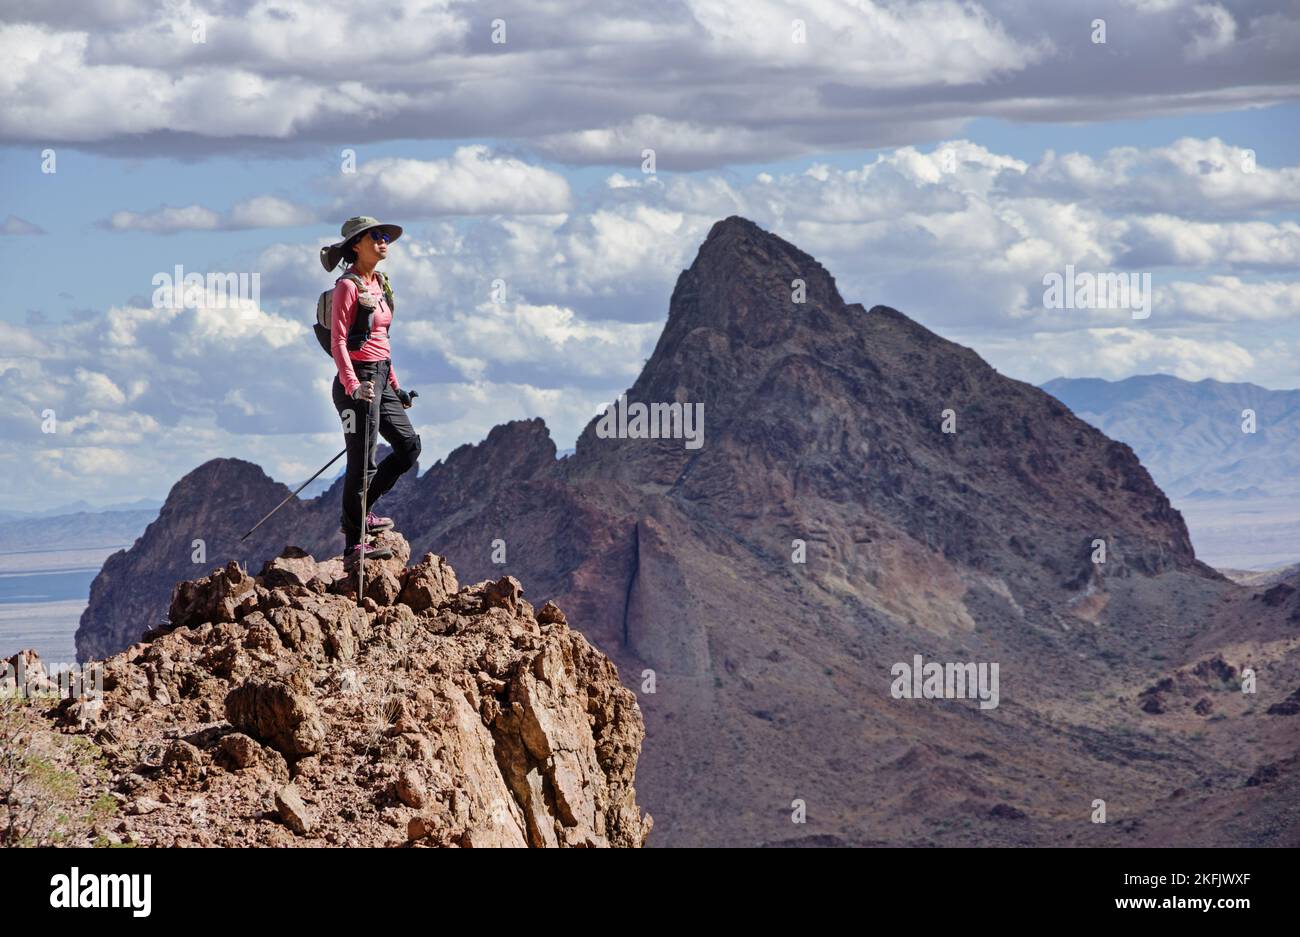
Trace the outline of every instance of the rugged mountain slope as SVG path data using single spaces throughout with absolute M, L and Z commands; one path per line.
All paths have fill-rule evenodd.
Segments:
M 108 771 L 83 776 L 78 815 L 108 795 L 120 803 L 119 816 L 85 829 L 83 837 L 150 845 L 296 845 L 641 846 L 651 826 L 637 808 L 633 781 L 644 728 L 634 695 L 620 685 L 615 667 L 568 624 L 553 603 L 536 611 L 510 576 L 461 588 L 450 565 L 431 554 L 408 569 L 409 547 L 400 535 L 385 533 L 395 558 L 370 564 L 364 609 L 356 605 L 356 577 L 345 576 L 340 558 L 319 564 L 301 550 L 289 549 L 254 578 L 232 562 L 201 580 L 178 583 L 170 607 L 169 624 L 105 663 L 103 700 L 65 700 L 53 715 L 65 731 L 90 737 L 102 750 Z M 33 719 L 36 747 L 58 752 L 48 724 Z M 25 659 L 28 683 L 43 682 L 38 662 Z
M 593 420 L 563 461 L 540 420 L 499 425 L 482 444 L 453 451 L 384 508 L 398 517 L 416 549 L 440 552 L 472 579 L 512 574 L 569 610 L 591 641 L 615 659 L 646 714 L 648 737 L 637 784 L 656 819 L 657 844 L 1136 841 L 1138 828 L 1092 827 L 1090 801 L 1108 796 L 1125 817 L 1164 817 L 1169 791 L 1196 789 L 1195 801 L 1240 789 L 1254 765 L 1217 722 L 1166 730 L 1136 696 L 1190 659 L 1198 635 L 1216 632 L 1231 612 L 1270 623 L 1270 646 L 1233 646 L 1233 667 L 1258 654 L 1270 671 L 1259 692 L 1272 703 L 1293 689 L 1295 662 L 1284 619 L 1196 560 L 1184 523 L 1127 445 L 1112 441 L 1039 389 L 1000 376 L 971 351 L 944 340 L 891 308 L 844 303 L 830 274 L 809 255 L 740 217 L 718 222 L 673 291 L 665 331 L 627 399 L 704 405 L 704 445 L 689 449 L 682 439 L 600 438 Z M 893 699 L 891 667 L 921 654 L 927 660 L 998 663 L 1003 693 L 998 708 L 980 709 L 970 700 Z M 1223 758 L 1197 750 L 1192 734 L 1223 732 Z M 493 564 L 493 541 L 504 541 L 507 562 Z M 795 280 L 806 288 L 806 303 L 791 302 Z M 1272 786 L 1250 796 L 1281 802 Z M 1230 837 L 1255 838 L 1245 823 Z

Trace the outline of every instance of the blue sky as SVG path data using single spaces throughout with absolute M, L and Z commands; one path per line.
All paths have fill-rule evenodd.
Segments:
M 510 39 L 492 44 L 490 19 L 475 4 L 394 2 L 373 20 L 374 48 L 355 48 L 345 31 L 299 0 L 126 1 L 97 11 L 59 0 L 38 7 L 0 0 L 0 46 L 12 64 L 0 85 L 1 240 L 21 269 L 0 309 L 0 386 L 14 403 L 0 423 L 12 486 L 0 495 L 0 510 L 54 500 L 104 503 L 163 495 L 175 479 L 209 457 L 241 455 L 286 481 L 305 476 L 337 450 L 328 362 L 305 330 L 317 292 L 333 282 L 314 259 L 346 216 L 365 212 L 406 225 L 389 266 L 400 294 L 393 357 L 404 382 L 423 391 L 419 429 L 429 461 L 506 420 L 542 415 L 563 449 L 592 414 L 631 383 L 661 328 L 673 282 L 716 219 L 740 213 L 805 249 L 835 274 L 846 300 L 893 305 L 1023 380 L 1161 373 L 1299 387 L 1300 19 L 1292 4 L 1117 0 L 1028 7 L 1020 3 L 756 3 L 744 9 L 705 0 L 662 5 L 572 3 L 569 15 L 540 18 L 525 4 L 501 4 Z M 1069 264 L 1094 271 L 1150 272 L 1155 288 L 1153 316 L 1138 323 L 1124 310 L 1045 310 L 1040 278 Z M 257 315 L 233 324 L 212 311 L 154 308 L 151 278 L 180 264 L 188 271 L 255 271 L 263 284 Z M 507 303 L 489 303 L 486 288 L 497 277 L 511 284 Z M 342 148 L 356 149 L 358 172 L 340 173 Z M 642 173 L 639 153 L 654 147 L 659 172 Z M 41 413 L 58 412 L 59 432 L 40 433 Z M 1107 19 L 1107 43 L 1091 41 L 1094 18 Z M 39 171 L 45 148 L 57 152 L 57 173 Z M 805 21 L 807 41 L 791 41 L 791 18 Z M 353 75 L 322 64 L 347 59 Z

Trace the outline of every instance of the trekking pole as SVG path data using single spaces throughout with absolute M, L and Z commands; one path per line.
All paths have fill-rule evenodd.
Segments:
M 281 502 L 240 538 L 241 542 L 246 539 L 260 526 L 320 475 L 346 453 L 346 447 L 325 465 Z
M 361 537 L 359 549 L 358 578 L 358 592 L 357 601 L 358 607 L 364 607 L 365 556 L 367 545 L 368 492 L 370 451 L 370 413 L 374 400 L 367 403 L 364 438 L 365 442 L 363 461 L 363 482 L 361 496 Z

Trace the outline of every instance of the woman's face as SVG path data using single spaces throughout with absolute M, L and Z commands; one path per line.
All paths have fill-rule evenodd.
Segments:
M 367 231 L 354 243 L 354 250 L 358 257 L 358 261 L 367 266 L 372 266 L 386 258 L 389 245 L 386 240 L 375 241 L 371 236 L 371 232 Z

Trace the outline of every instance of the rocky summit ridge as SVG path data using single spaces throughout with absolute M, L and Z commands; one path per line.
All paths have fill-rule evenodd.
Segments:
M 77 799 L 84 813 L 108 797 L 117 808 L 79 833 L 81 841 L 166 846 L 252 846 L 256 845 L 630 847 L 643 845 L 653 822 L 637 806 L 633 781 L 645 728 L 634 694 L 621 686 L 615 666 L 575 630 L 552 602 L 536 610 L 510 575 L 461 587 L 447 560 L 429 553 L 409 567 L 410 548 L 400 533 L 379 534 L 394 556 L 367 564 L 366 594 L 358 606 L 355 580 L 338 557 L 320 563 L 302 549 L 288 547 L 253 576 L 233 561 L 198 580 L 177 583 L 166 623 L 103 662 L 103 698 L 66 699 L 29 726 L 28 746 L 57 752 L 61 735 L 91 741 L 98 754 L 81 773 Z M 29 687 L 49 680 L 31 653 L 24 660 Z

